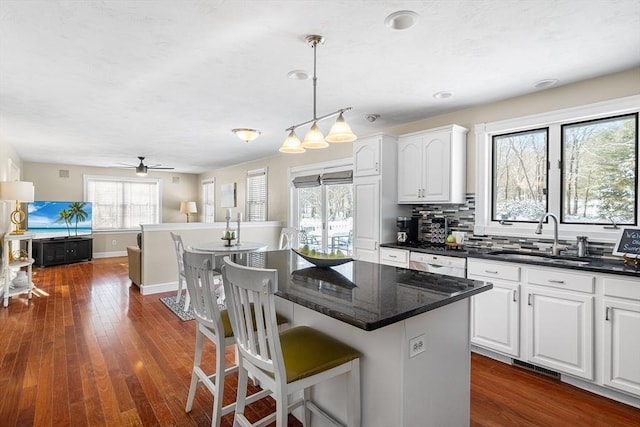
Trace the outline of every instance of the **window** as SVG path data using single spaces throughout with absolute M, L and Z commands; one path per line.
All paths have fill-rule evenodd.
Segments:
M 493 136 L 493 189 L 492 220 L 497 221 L 537 221 L 547 210 L 547 151 L 548 129 L 536 130 Z
M 92 220 L 94 230 L 131 229 L 137 228 L 141 224 L 160 224 L 161 201 L 160 197 L 161 191 L 160 179 L 110 177 L 104 176 L 85 176 L 84 182 L 85 200 L 93 203 L 93 216 Z
M 614 221 L 619 224 L 636 225 L 637 177 L 637 151 L 638 145 L 637 124 L 638 114 L 622 116 L 563 125 L 561 134 L 562 140 L 562 179 L 561 216 L 562 222 L 582 224 L 606 224 Z
M 298 176 L 293 176 L 292 182 L 293 186 L 292 201 L 293 226 L 300 230 L 300 245 L 308 245 L 310 249 L 327 253 L 340 251 L 347 255 L 352 254 L 353 204 L 352 166 L 350 162 L 347 166 L 343 166 L 326 171 L 318 168 L 311 170 L 307 168 L 298 172 Z
M 206 223 L 211 223 L 215 222 L 215 179 L 209 179 L 201 182 L 201 186 L 202 190 L 203 212 L 203 221 Z
M 537 223 L 545 212 L 554 213 L 560 220 L 559 233 L 561 238 L 569 240 L 586 233 L 595 240 L 609 242 L 616 241 L 618 230 L 612 228 L 613 223 L 624 225 L 637 225 L 640 221 L 638 190 L 638 108 L 640 96 L 629 97 L 493 123 L 476 125 L 476 217 L 474 233 L 526 237 L 533 237 Z M 542 237 L 550 237 L 554 227 L 544 227 Z
M 246 199 L 246 221 L 267 221 L 267 171 L 264 167 L 263 169 L 252 170 L 247 172 Z

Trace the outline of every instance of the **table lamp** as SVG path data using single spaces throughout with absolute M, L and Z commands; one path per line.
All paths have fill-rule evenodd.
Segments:
M 15 225 L 15 229 L 11 234 L 15 235 L 24 234 L 25 230 L 21 228 L 21 224 L 26 220 L 26 213 L 21 208 L 21 202 L 34 202 L 34 186 L 32 182 L 16 181 L 0 182 L 0 200 L 15 201 L 15 209 L 11 214 L 11 222 Z
M 185 214 L 187 217 L 187 222 L 190 222 L 190 214 L 194 214 L 197 213 L 197 209 L 196 202 L 192 201 L 183 201 L 185 202 L 181 202 L 180 208 L 180 212 Z

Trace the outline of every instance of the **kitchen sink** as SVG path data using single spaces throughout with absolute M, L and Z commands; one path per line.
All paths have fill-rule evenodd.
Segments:
M 590 262 L 581 258 L 560 255 L 556 256 L 545 254 L 528 253 L 510 250 L 497 250 L 486 253 L 489 255 L 494 255 L 502 257 L 507 260 L 514 260 L 542 262 L 559 265 L 576 266 L 584 266 L 590 264 Z

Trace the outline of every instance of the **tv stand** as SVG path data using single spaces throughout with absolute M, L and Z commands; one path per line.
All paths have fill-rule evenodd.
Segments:
M 42 267 L 56 265 L 67 264 L 92 259 L 93 249 L 92 240 L 92 236 L 75 236 L 71 237 L 66 237 L 42 239 L 33 239 L 33 257 L 37 266 Z

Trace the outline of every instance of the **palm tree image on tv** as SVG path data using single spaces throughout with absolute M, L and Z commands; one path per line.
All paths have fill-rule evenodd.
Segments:
M 75 222 L 75 235 L 78 236 L 78 222 L 84 221 L 88 218 L 88 214 L 85 210 L 86 202 L 73 202 L 68 206 L 70 207 L 60 210 L 58 214 L 58 218 L 55 222 L 64 222 L 67 228 L 67 233 L 69 238 L 71 235 L 71 226 L 72 222 Z

